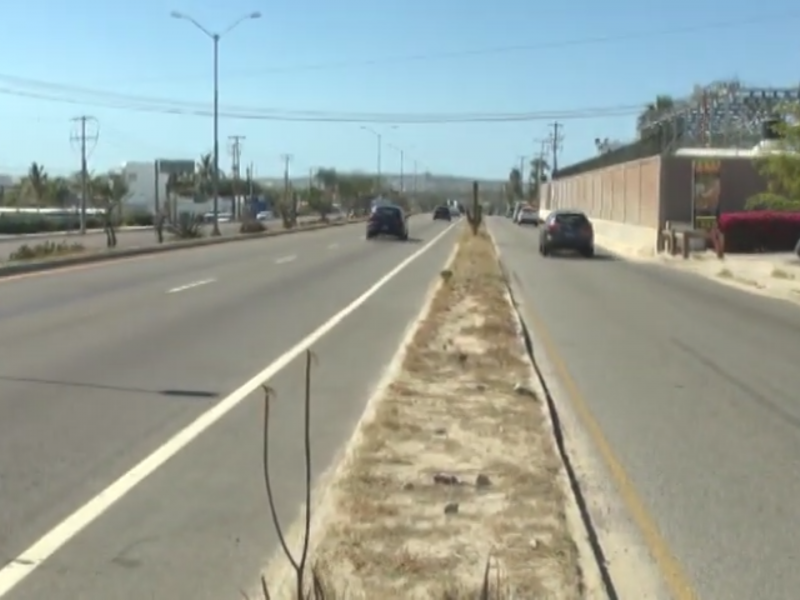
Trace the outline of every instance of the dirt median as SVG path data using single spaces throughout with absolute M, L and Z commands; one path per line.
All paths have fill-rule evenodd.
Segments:
M 604 597 L 588 589 L 586 573 L 587 557 L 580 549 L 582 532 L 568 516 L 574 505 L 555 446 L 546 405 L 531 391 L 534 374 L 520 337 L 519 328 L 491 239 L 484 231 L 476 237 L 465 232 L 430 306 L 405 351 L 401 367 L 359 426 L 346 456 L 331 479 L 323 510 L 326 518 L 312 530 L 313 561 L 336 598 L 554 598 L 567 600 Z M 479 595 L 487 581 L 491 589 L 488 596 Z M 290 593 L 272 597 L 291 598 Z

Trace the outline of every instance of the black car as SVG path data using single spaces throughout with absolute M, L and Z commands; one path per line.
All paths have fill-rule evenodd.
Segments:
M 433 215 L 433 220 L 441 220 L 452 221 L 451 209 L 447 206 L 439 206 L 434 209 Z
M 555 252 L 564 250 L 577 252 L 587 258 L 594 256 L 594 237 L 593 226 L 584 212 L 573 210 L 558 210 L 549 214 L 540 233 L 539 250 L 543 256 L 548 256 Z
M 392 236 L 404 241 L 408 240 L 409 235 L 406 216 L 402 208 L 394 205 L 383 205 L 375 207 L 371 213 L 367 226 L 366 239 L 372 239 L 381 235 Z

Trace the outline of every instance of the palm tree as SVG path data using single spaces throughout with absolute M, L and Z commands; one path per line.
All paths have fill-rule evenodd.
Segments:
M 644 111 L 640 114 L 637 120 L 637 125 L 640 135 L 650 127 L 653 122 L 673 111 L 675 107 L 675 100 L 669 95 L 659 94 L 652 103 L 648 104 Z
M 23 185 L 33 196 L 36 205 L 40 205 L 44 204 L 47 198 L 48 186 L 48 176 L 43 166 L 33 161 L 30 167 L 26 178 Z

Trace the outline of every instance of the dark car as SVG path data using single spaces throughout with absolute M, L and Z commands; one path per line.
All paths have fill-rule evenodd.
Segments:
M 548 256 L 557 251 L 574 251 L 588 258 L 594 256 L 594 237 L 593 226 L 585 213 L 575 210 L 558 210 L 549 214 L 540 233 L 539 249 L 541 255 Z
M 402 208 L 394 205 L 381 205 L 375 207 L 371 213 L 367 226 L 366 239 L 372 239 L 381 235 L 392 236 L 404 241 L 409 238 L 406 216 Z
M 452 221 L 451 209 L 447 206 L 439 206 L 434 209 L 433 215 L 433 220 L 441 220 Z

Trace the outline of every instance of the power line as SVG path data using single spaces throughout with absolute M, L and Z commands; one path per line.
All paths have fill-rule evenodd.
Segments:
M 358 61 L 341 61 L 269 67 L 262 69 L 234 71 L 227 71 L 226 76 L 253 77 L 273 74 L 335 70 L 437 60 L 453 60 L 476 57 L 538 51 L 571 47 L 607 44 L 638 40 L 706 32 L 713 30 L 733 29 L 748 26 L 796 20 L 800 17 L 800 12 L 791 11 L 786 13 L 745 17 L 736 20 L 716 21 L 680 27 L 633 31 L 619 34 L 560 40 L 549 42 L 492 47 L 394 56 Z M 149 82 L 165 80 L 160 78 L 146 80 Z
M 0 88 L 0 94 L 18 96 L 49 101 L 77 104 L 89 104 L 102 107 L 167 114 L 209 116 L 210 110 L 206 104 L 168 99 L 119 94 L 114 92 L 50 83 L 34 80 L 0 75 L 0 80 L 5 79 L 27 87 L 39 87 L 58 94 L 33 92 L 11 88 Z M 293 110 L 272 107 L 224 106 L 224 115 L 230 118 L 254 119 L 262 116 L 267 120 L 305 121 L 386 122 L 401 121 L 407 123 L 437 121 L 528 120 L 529 113 L 502 113 L 498 115 L 489 113 L 373 113 L 367 112 L 355 113 L 312 110 L 311 111 Z M 577 112 L 587 112 L 596 113 L 601 111 L 635 113 L 646 107 L 647 101 L 637 104 L 610 107 L 578 109 Z M 569 114 L 576 111 L 554 111 L 543 111 L 552 115 Z
M 610 118 L 635 116 L 647 107 L 647 102 L 639 104 L 581 108 L 577 109 L 507 113 L 433 113 L 423 114 L 365 113 L 321 112 L 315 113 L 302 111 L 278 113 L 272 113 L 263 109 L 255 109 L 251 112 L 220 111 L 220 117 L 233 120 L 254 121 L 350 123 L 435 124 L 446 124 L 547 121 L 555 119 L 566 120 L 591 119 L 602 117 Z M 108 108 L 127 111 L 191 117 L 209 117 L 213 112 L 209 109 L 188 109 L 97 101 L 56 96 L 23 91 L 0 87 L 0 95 L 7 95 L 51 102 Z

